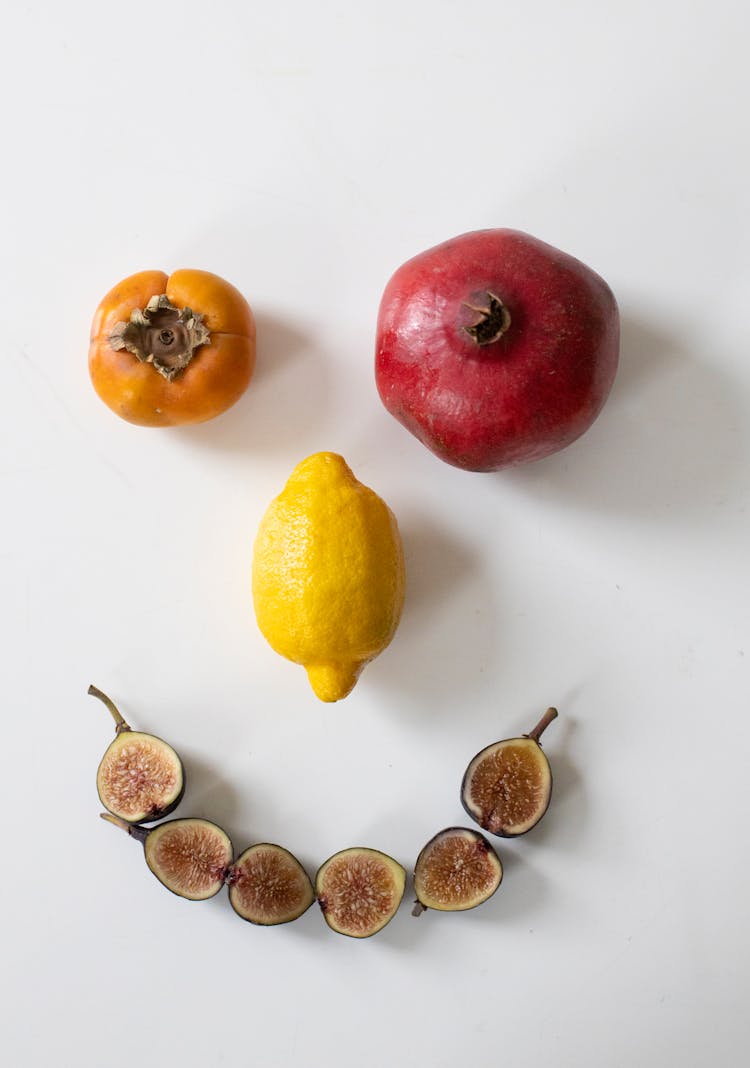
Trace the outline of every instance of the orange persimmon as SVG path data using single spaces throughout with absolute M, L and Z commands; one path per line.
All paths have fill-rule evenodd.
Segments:
M 115 413 L 131 423 L 146 426 L 167 426 L 202 422 L 222 413 L 238 400 L 250 382 L 255 360 L 255 322 L 250 306 L 238 290 L 222 278 L 203 270 L 181 269 L 169 275 L 159 271 L 145 271 L 130 276 L 114 287 L 101 302 L 93 318 L 88 369 L 97 394 Z

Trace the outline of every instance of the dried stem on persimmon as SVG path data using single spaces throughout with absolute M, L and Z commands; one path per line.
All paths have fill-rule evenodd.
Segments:
M 125 349 L 142 362 L 150 363 L 159 374 L 171 381 L 188 366 L 197 348 L 210 342 L 210 335 L 203 321 L 203 316 L 186 307 L 181 310 L 172 303 L 166 295 L 158 295 L 151 298 L 144 309 L 134 309 L 129 320 L 117 323 L 109 337 L 109 344 L 114 351 Z

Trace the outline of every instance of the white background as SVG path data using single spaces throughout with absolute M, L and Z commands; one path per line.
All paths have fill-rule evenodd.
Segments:
M 741 1065 L 747 1045 L 748 515 L 748 148 L 745 3 L 246 3 L 87 3 L 6 5 L 3 21 L 2 280 L 2 790 L 4 798 L 0 1052 L 11 1066 L 452 1065 L 582 1068 Z M 374 322 L 384 282 L 404 259 L 450 236 L 487 225 L 523 228 L 590 263 L 615 289 L 623 317 L 622 365 L 608 405 L 592 430 L 563 454 L 512 473 L 468 474 L 440 463 L 383 410 L 373 383 Z M 85 693 L 91 681 L 111 693 L 133 725 L 171 740 L 187 763 L 188 791 L 180 813 L 208 816 L 226 828 L 238 848 L 266 838 L 291 848 L 312 872 L 333 851 L 358 843 L 386 850 L 410 868 L 421 845 L 441 827 L 466 822 L 457 791 L 467 759 L 487 743 L 529 729 L 550 702 L 562 712 L 544 739 L 557 781 L 549 815 L 529 837 L 498 846 L 507 871 L 499 894 L 471 914 L 410 916 L 407 904 L 378 936 L 362 943 L 332 934 L 315 906 L 297 923 L 266 931 L 241 922 L 223 896 L 195 905 L 170 896 L 148 872 L 137 845 L 100 821 L 93 775 L 112 734 L 107 712 Z M 320 449 L 339 451 L 398 514 L 407 553 L 408 595 L 400 632 L 343 704 L 323 706 L 311 694 L 303 671 L 273 654 L 256 629 L 248 586 L 252 541 L 260 516 L 297 461 Z M 114 282 L 139 269 L 199 266 L 226 276 L 249 297 L 260 325 L 257 373 L 245 398 L 227 415 L 192 429 L 150 431 L 120 422 L 96 397 L 87 378 L 87 337 L 93 309 Z

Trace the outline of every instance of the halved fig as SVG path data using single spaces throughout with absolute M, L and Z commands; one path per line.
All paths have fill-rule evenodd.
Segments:
M 540 821 L 548 808 L 552 787 L 552 776 L 550 766 L 539 740 L 542 733 L 558 714 L 556 708 L 549 708 L 540 721 L 529 734 L 497 742 L 480 751 L 471 761 L 464 775 L 461 790 L 461 800 L 466 811 L 481 827 L 493 834 L 502 837 L 515 837 L 526 833 Z
M 384 927 L 396 912 L 404 894 L 406 872 L 403 867 L 390 857 L 376 850 L 363 847 L 353 847 L 334 854 L 318 870 L 315 883 L 316 895 L 326 922 L 336 932 L 356 938 L 370 937 Z
M 258 925 L 272 925 L 290 922 L 302 915 L 314 901 L 315 895 L 310 878 L 298 860 L 287 850 L 277 845 L 262 842 L 245 850 L 232 865 L 228 878 L 230 904 L 243 919 Z
M 233 847 L 228 835 L 220 828 L 208 820 L 197 818 L 187 818 L 171 820 L 152 828 L 131 824 L 109 813 L 102 813 L 102 818 L 120 827 L 144 845 L 145 857 L 148 866 L 161 883 L 178 896 L 191 900 L 204 900 L 217 894 L 226 880 L 232 863 Z
M 97 770 L 97 791 L 103 806 L 112 814 L 130 823 L 154 822 L 173 812 L 184 795 L 185 778 L 183 765 L 175 750 L 161 739 L 153 735 L 132 730 L 109 697 L 92 684 L 87 692 L 102 701 L 109 710 L 115 722 L 116 737 L 107 749 Z
M 414 882 L 417 899 L 413 912 L 416 917 L 429 908 L 444 911 L 459 911 L 471 909 L 486 901 L 497 889 L 501 882 L 503 873 L 501 862 L 489 842 L 479 833 L 468 828 L 452 827 L 440 831 L 422 849 L 415 865 Z

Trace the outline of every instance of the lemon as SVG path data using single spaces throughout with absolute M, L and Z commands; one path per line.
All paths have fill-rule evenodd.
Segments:
M 324 451 L 306 458 L 294 470 L 281 494 L 271 503 L 262 519 L 255 542 L 253 564 L 253 598 L 258 627 L 275 652 L 305 667 L 316 696 L 327 703 L 342 699 L 352 690 L 364 666 L 389 644 L 396 630 L 403 605 L 405 581 L 403 550 L 395 516 L 376 493 L 358 481 L 340 455 Z

